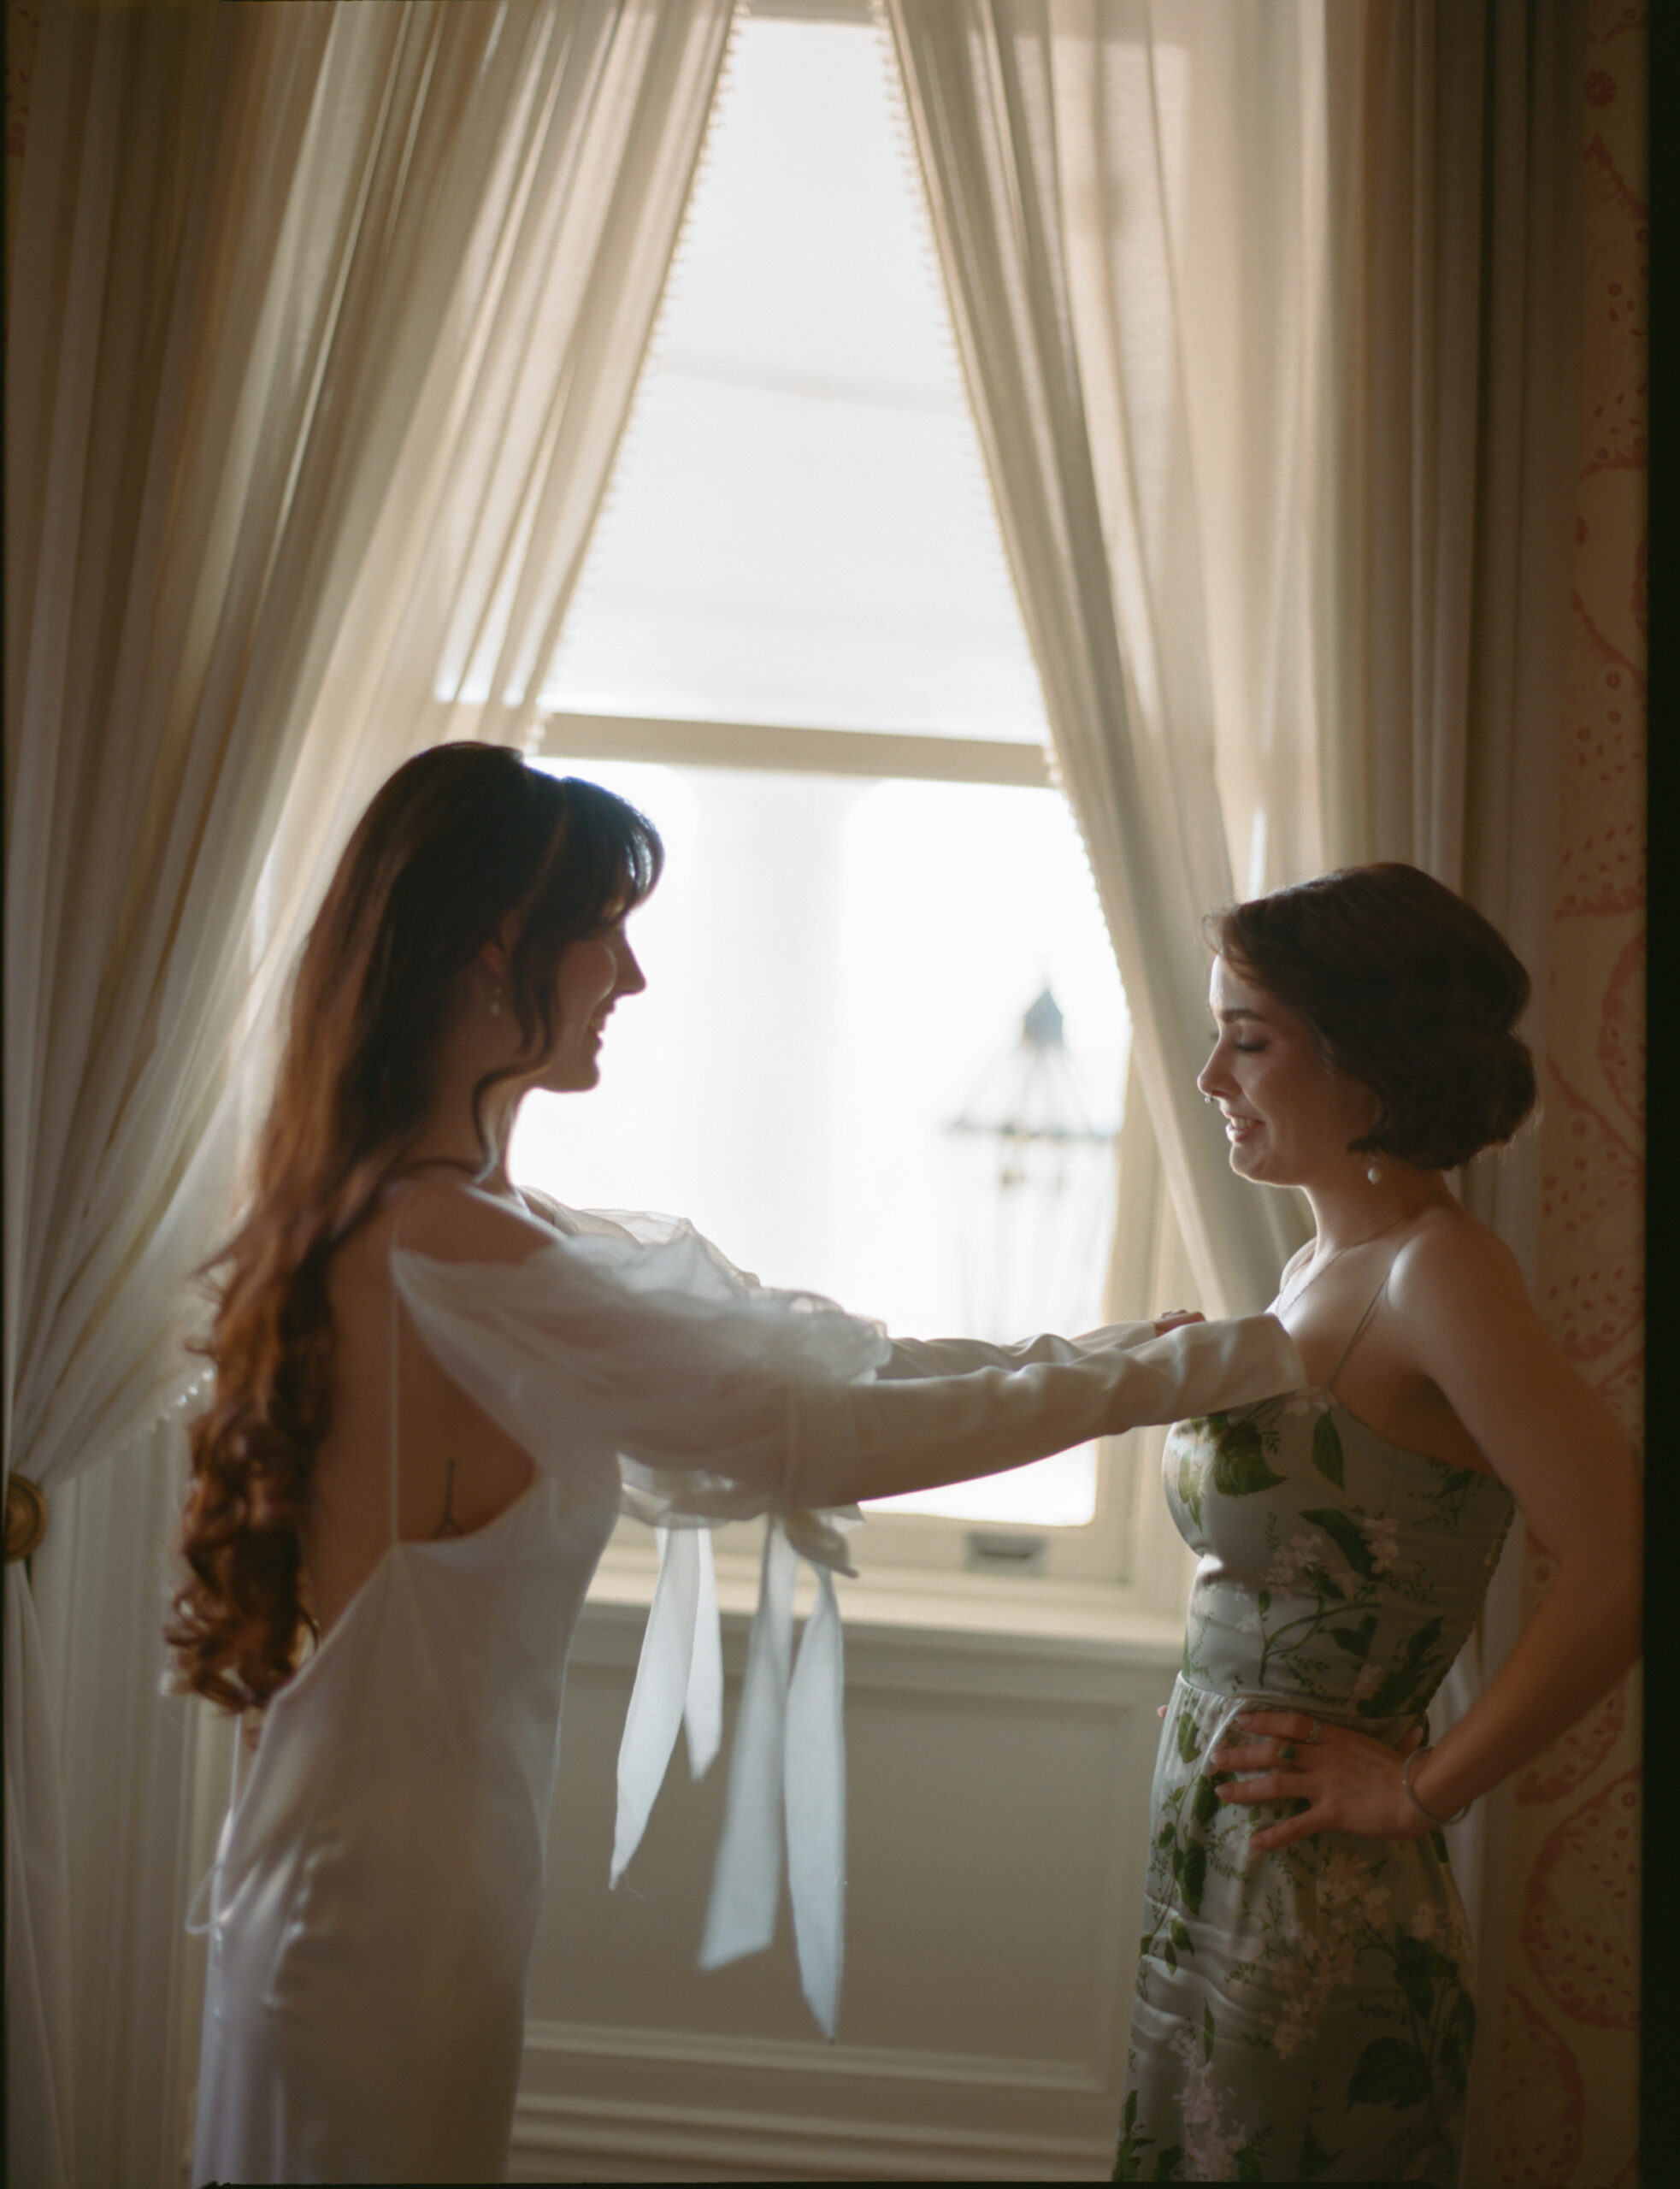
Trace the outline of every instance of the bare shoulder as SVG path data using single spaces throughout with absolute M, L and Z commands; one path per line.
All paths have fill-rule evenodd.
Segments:
M 1420 1218 L 1396 1252 L 1390 1271 L 1389 1297 L 1402 1316 L 1474 1312 L 1479 1305 L 1507 1312 L 1517 1301 L 1528 1304 L 1527 1289 L 1515 1255 L 1506 1243 L 1484 1225 L 1455 1206 L 1429 1209 Z
M 515 1203 L 465 1182 L 427 1177 L 404 1183 L 392 1195 L 377 1221 L 387 1242 L 443 1262 L 515 1264 L 555 1243 L 555 1230 Z
M 1315 1250 L 1316 1240 L 1310 1236 L 1289 1255 L 1280 1273 L 1278 1288 L 1281 1292 L 1298 1270 L 1311 1258 Z
M 1512 1490 L 1538 1540 L 1559 1548 L 1595 1525 L 1591 1498 L 1624 1500 L 1633 1477 L 1628 1442 L 1602 1397 L 1593 1390 L 1548 1331 L 1529 1292 L 1516 1256 L 1494 1234 L 1460 1210 L 1442 1207 L 1419 1223 L 1394 1258 L 1390 1286 L 1399 1357 L 1433 1385 L 1488 1465 Z
M 1514 1253 L 1495 1234 L 1459 1208 L 1432 1209 L 1406 1237 L 1392 1266 L 1388 1295 L 1404 1342 L 1418 1366 L 1444 1389 L 1459 1387 L 1467 1376 L 1479 1380 L 1497 1370 L 1538 1394 L 1573 1374 L 1543 1325 Z

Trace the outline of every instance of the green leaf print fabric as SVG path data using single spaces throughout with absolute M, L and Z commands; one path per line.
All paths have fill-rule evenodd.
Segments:
M 1498 1479 L 1431 1460 L 1382 1438 L 1318 1390 L 1175 1425 L 1164 1453 L 1167 1495 L 1178 1528 L 1199 1557 L 1181 1672 L 1167 1712 L 1154 1779 L 1152 1834 L 1116 2180 L 1456 2182 L 1475 2018 L 1469 1938 L 1441 1833 L 1402 1842 L 1323 1833 L 1270 1855 L 1253 1851 L 1251 1837 L 1281 1808 L 1220 1803 L 1206 1761 L 1245 1705 L 1300 1709 L 1398 1745 L 1421 1716 L 1471 1631 L 1514 1508 Z

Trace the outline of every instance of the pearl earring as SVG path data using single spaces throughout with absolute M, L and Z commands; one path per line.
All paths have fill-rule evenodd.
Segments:
M 1368 1167 L 1365 1174 L 1369 1183 L 1375 1186 L 1379 1185 L 1382 1182 L 1384 1175 L 1381 1164 L 1374 1159 Z
M 489 1015 L 492 1018 L 498 1018 L 502 1012 L 502 990 L 498 984 L 491 992 L 488 1005 Z

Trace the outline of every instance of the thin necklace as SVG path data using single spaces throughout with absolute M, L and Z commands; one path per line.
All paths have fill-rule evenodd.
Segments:
M 1418 1213 L 1414 1210 L 1403 1212 L 1386 1224 L 1365 1237 L 1335 1249 L 1311 1266 L 1308 1274 L 1294 1284 L 1287 1295 L 1280 1295 L 1272 1312 L 1280 1313 L 1296 1302 L 1316 1279 L 1347 1254 L 1374 1242 Z

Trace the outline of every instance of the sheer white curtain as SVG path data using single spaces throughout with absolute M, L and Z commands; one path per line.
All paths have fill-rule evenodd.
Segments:
M 447 600 L 494 631 L 498 700 L 551 642 L 604 484 L 668 266 L 728 32 L 728 1 L 580 0 L 463 8 L 413 0 L 321 6 L 279 0 L 267 7 L 50 8 L 42 25 L 11 270 L 7 428 L 7 836 L 4 1410 L 8 1466 L 46 1491 L 138 1443 L 186 1384 L 187 1277 L 227 1223 L 251 1074 L 307 907 L 365 791 L 436 727 L 430 703 L 449 679 Z M 63 1814 L 51 1691 L 29 1578 L 6 1570 L 7 2005 L 13 2178 L 50 2185 L 76 2178 L 75 2124 L 103 2096 L 71 2087 L 66 1852 L 77 1825 Z M 112 1681 L 155 1665 L 140 1637 L 109 1637 Z
M 1580 286 L 1577 127 L 1582 11 L 1470 0 L 892 0 L 889 8 L 941 257 L 1011 565 L 1044 683 L 1058 765 L 1095 868 L 1136 1025 L 1136 1063 L 1152 1130 L 1190 1266 L 1209 1307 L 1264 1301 L 1291 1232 L 1235 1181 L 1189 1094 L 1202 1033 L 1195 914 L 1218 900 L 1360 858 L 1406 858 L 1466 894 L 1508 934 L 1536 978 L 1528 1033 L 1542 1058 L 1577 437 Z M 1484 1962 L 1470 2178 L 1483 2179 L 1511 1885 L 1503 1806 L 1495 1795 L 1463 1830 L 1454 1861 L 1477 1921 Z M 1534 1141 L 1471 1171 L 1466 1199 L 1533 1267 L 1539 1181 Z M 1517 1612 L 1509 1560 L 1441 1714 L 1460 1713 L 1510 1645 Z M 1148 1194 L 1154 1150 L 1122 1154 L 1123 1192 Z M 1151 1255 L 1149 1211 L 1131 1208 L 1127 1227 Z
M 1323 864 L 1319 724 L 1336 707 L 1333 560 L 1323 539 L 1330 440 L 1322 36 L 1316 8 L 1287 0 L 931 0 L 889 9 L 961 349 L 1017 588 L 1044 687 L 1058 772 L 1081 821 L 1133 1016 L 1137 1083 L 1121 1160 L 1123 1201 L 1149 1189 L 1152 1136 L 1201 1304 L 1211 1312 L 1246 1312 L 1270 1298 L 1279 1263 L 1304 1235 L 1294 1207 L 1232 1180 L 1222 1133 L 1193 1084 L 1206 1049 L 1206 962 L 1198 919 L 1211 906 Z M 1140 1236 L 1141 1210 L 1130 1207 L 1123 1231 Z M 1268 209 L 1263 232 L 1253 234 L 1257 192 Z

